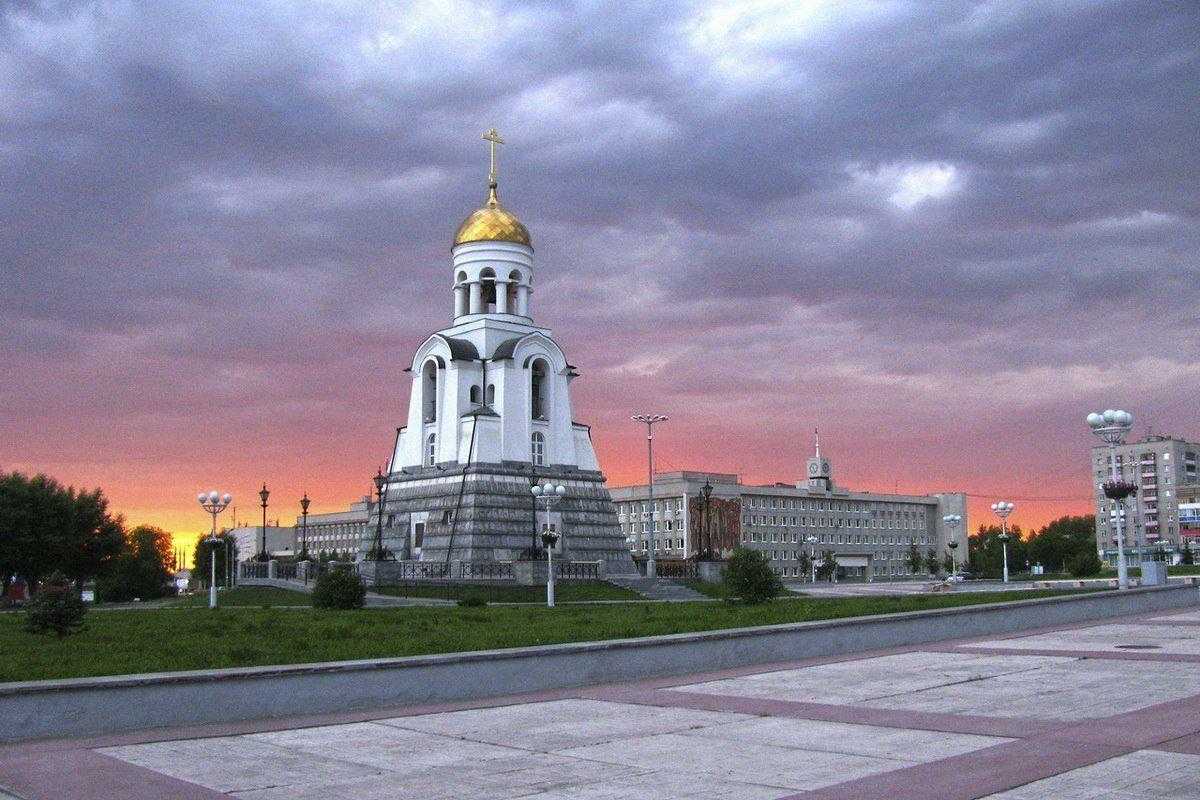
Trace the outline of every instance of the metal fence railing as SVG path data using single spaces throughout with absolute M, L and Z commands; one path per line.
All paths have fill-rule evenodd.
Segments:
M 240 575 L 242 579 L 265 579 L 269 577 L 269 564 L 265 562 L 242 562 L 240 566 L 241 568 Z
M 293 580 L 297 578 L 297 566 L 295 562 L 285 562 L 281 561 L 276 563 L 276 579 Z
M 562 580 L 601 580 L 601 563 L 597 561 L 593 562 L 583 562 L 572 561 L 568 562 L 555 562 L 555 578 Z
M 695 561 L 668 560 L 656 561 L 656 572 L 657 576 L 665 578 L 682 579 L 690 579 L 698 577 L 698 569 Z
M 513 566 L 512 562 L 458 562 L 458 578 L 464 580 L 512 580 L 514 576 Z

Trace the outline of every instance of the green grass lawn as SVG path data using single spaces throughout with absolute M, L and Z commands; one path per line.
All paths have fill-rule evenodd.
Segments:
M 469 595 L 481 597 L 490 602 L 522 602 L 541 603 L 546 601 L 546 586 L 480 585 L 467 586 L 459 585 L 410 584 L 402 586 L 382 586 L 371 589 L 375 593 L 406 597 L 437 598 L 459 600 Z M 604 600 L 638 600 L 643 598 L 635 592 L 603 581 L 573 581 L 556 583 L 555 592 L 556 602 Z
M 655 603 L 546 607 L 419 607 L 333 611 L 223 607 L 215 610 L 187 607 L 89 612 L 83 631 L 64 640 L 24 632 L 22 614 L 0 614 L 0 682 L 179 670 L 315 662 L 467 651 L 719 629 L 940 608 L 1069 594 L 1053 590 L 884 597 L 804 598 L 751 606 L 716 603 Z
M 267 586 L 240 586 L 231 588 L 218 591 L 218 605 L 245 606 L 293 606 L 298 605 L 307 606 L 311 605 L 310 595 L 302 592 Z M 207 608 L 209 600 L 208 593 L 204 591 L 174 599 L 169 603 L 172 605 Z

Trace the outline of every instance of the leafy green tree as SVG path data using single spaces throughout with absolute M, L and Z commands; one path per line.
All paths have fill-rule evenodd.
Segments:
M 940 570 L 940 563 L 935 550 L 931 548 L 927 552 L 924 559 L 925 566 L 930 575 L 936 576 Z
M 797 563 L 798 570 L 806 579 L 810 577 L 812 573 L 813 561 L 812 555 L 806 550 L 801 550 Z
M 1190 539 L 1184 537 L 1183 542 L 1183 548 L 1181 556 L 1181 565 L 1192 565 L 1195 563 L 1192 549 Z
M 227 531 L 220 531 L 217 536 L 221 543 L 214 545 L 206 540 L 210 537 L 204 536 L 197 540 L 194 549 L 192 578 L 206 587 L 211 579 L 211 559 L 216 556 L 217 586 L 226 586 L 229 581 L 229 569 L 231 561 L 235 566 L 239 556 L 236 537 Z
M 838 566 L 836 554 L 833 550 L 826 550 L 822 555 L 822 559 L 817 566 L 817 575 L 818 579 L 827 580 L 832 580 L 836 573 Z
M 909 548 L 906 558 L 906 563 L 910 573 L 916 574 L 922 571 L 925 563 L 924 558 L 917 546 L 913 543 Z
M 160 528 L 143 525 L 135 528 L 127 534 L 125 550 L 106 568 L 104 573 L 97 581 L 97 595 L 103 602 L 124 602 L 137 598 L 144 600 L 160 598 L 174 593 L 171 567 L 174 560 L 171 535 Z
M 947 552 L 942 559 L 942 571 L 947 574 L 951 574 L 954 570 L 954 556 L 949 552 Z
M 783 584 L 763 552 L 749 548 L 737 547 L 733 552 L 723 573 L 723 583 L 727 597 L 736 597 L 748 604 L 756 604 L 770 601 L 783 592 Z
M 6 592 L 13 577 L 22 578 L 32 586 L 52 572 L 60 571 L 70 579 L 81 581 L 97 576 L 124 548 L 124 521 L 109 512 L 107 500 L 99 489 L 90 492 L 64 486 L 42 473 L 31 477 L 18 472 L 0 473 L 0 589 Z
M 1066 569 L 1073 577 L 1084 578 L 1097 575 L 1101 572 L 1103 565 L 1097 554 L 1095 548 L 1073 555 L 1066 564 Z
M 1028 539 L 1028 557 L 1032 562 L 1042 564 L 1048 571 L 1057 572 L 1068 571 L 1067 564 L 1074 557 L 1096 549 L 1095 526 L 1095 515 L 1081 515 L 1079 516 L 1066 516 L 1053 520 Z
M 971 572 L 982 577 L 995 578 L 1001 577 L 1003 570 L 1003 547 L 1000 538 L 1003 529 L 997 525 L 987 526 L 981 525 L 977 533 L 971 535 L 968 540 L 968 563 Z M 1009 527 L 1008 554 L 1009 573 L 1021 570 L 1028 559 L 1028 550 L 1022 537 L 1022 529 L 1016 525 Z
M 61 639 L 77 631 L 82 627 L 86 608 L 79 590 L 67 576 L 60 572 L 54 572 L 47 577 L 37 594 L 33 596 L 26 608 L 25 627 L 27 631 L 38 634 L 52 633 Z

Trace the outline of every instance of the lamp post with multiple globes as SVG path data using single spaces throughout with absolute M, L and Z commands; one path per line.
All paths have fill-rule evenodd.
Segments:
M 956 538 L 956 531 L 962 520 L 961 515 L 949 514 L 942 517 L 944 524 L 949 532 L 949 540 L 947 545 L 951 552 L 952 568 L 952 580 L 957 578 L 957 566 L 956 551 L 958 546 L 958 542 Z
M 1124 531 L 1122 525 L 1125 499 L 1136 492 L 1137 487 L 1135 483 L 1123 480 L 1117 466 L 1115 449 L 1117 445 L 1122 443 L 1132 427 L 1133 419 L 1131 414 L 1123 410 L 1108 409 L 1103 412 L 1088 414 L 1086 420 L 1093 433 L 1108 445 L 1110 465 L 1110 480 L 1101 485 L 1105 495 L 1113 504 L 1113 528 L 1117 545 L 1117 559 L 1118 584 L 1120 589 L 1128 589 L 1128 573 L 1124 547 Z
M 223 544 L 216 534 L 216 524 L 218 515 L 228 507 L 232 500 L 230 493 L 221 494 L 214 490 L 207 493 L 202 492 L 198 494 L 197 499 L 202 508 L 212 516 L 211 536 L 204 541 L 212 547 L 210 555 L 210 577 L 209 608 L 217 608 L 216 561 L 215 555 L 217 546 Z
M 1003 583 L 1009 582 L 1009 577 L 1007 557 L 1007 544 L 1010 538 L 1007 529 L 1006 519 L 1015 507 L 1013 503 L 1005 501 L 999 501 L 991 505 L 991 510 L 1001 519 L 1002 527 L 1002 532 L 999 538 L 1002 543 L 1003 553 Z
M 815 545 L 818 541 L 818 538 L 814 535 L 810 534 L 805 540 L 809 546 L 810 563 L 811 573 L 811 581 L 814 585 L 816 581 L 816 574 Z
M 555 604 L 554 591 L 555 586 L 553 562 L 553 550 L 561 535 L 551 530 L 550 525 L 550 511 L 566 494 L 566 487 L 560 484 L 547 483 L 531 487 L 531 492 L 537 502 L 541 503 L 545 511 L 546 516 L 541 535 L 541 539 L 547 555 L 547 606 L 553 608 Z

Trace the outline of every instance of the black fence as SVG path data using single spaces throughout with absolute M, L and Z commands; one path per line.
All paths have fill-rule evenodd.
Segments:
M 512 580 L 514 575 L 512 562 L 459 562 L 457 577 L 461 580 Z
M 563 580 L 601 580 L 600 562 L 555 562 L 555 578 Z
M 698 569 L 695 561 L 685 560 L 660 560 L 656 562 L 656 574 L 658 577 L 679 579 L 690 579 L 698 577 Z

